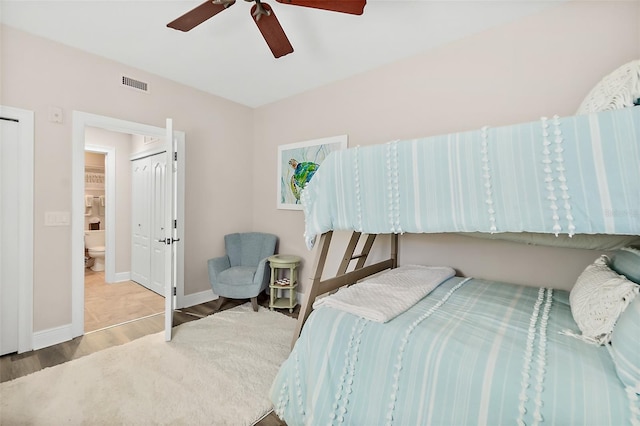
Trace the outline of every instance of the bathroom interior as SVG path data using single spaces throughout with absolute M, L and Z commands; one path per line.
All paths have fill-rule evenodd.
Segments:
M 85 198 L 84 202 L 85 208 L 84 226 L 85 232 L 85 267 L 89 267 L 92 271 L 97 272 L 104 271 L 105 266 L 104 262 L 105 252 L 105 205 L 106 200 L 105 187 L 105 154 L 87 152 L 85 155 Z
M 118 202 L 115 208 L 122 208 L 109 223 L 120 230 L 115 237 L 121 236 L 120 241 L 115 244 L 116 282 L 106 282 L 105 268 L 107 219 L 106 213 L 109 200 L 106 196 L 107 155 L 113 155 L 122 150 L 123 142 L 131 139 L 135 135 L 128 135 L 97 129 L 86 129 L 86 144 L 107 146 L 120 145 L 120 149 L 112 150 L 113 154 L 85 150 L 84 233 L 85 250 L 84 255 L 85 273 L 84 324 L 85 334 L 155 315 L 162 315 L 164 311 L 164 298 L 140 284 L 130 280 L 130 263 L 126 257 L 131 257 L 128 248 L 131 244 L 130 221 L 130 203 Z M 116 178 L 116 199 L 131 200 L 129 165 L 128 153 L 121 153 L 125 156 L 117 159 L 115 172 L 122 174 Z M 118 249 L 125 253 L 117 254 Z

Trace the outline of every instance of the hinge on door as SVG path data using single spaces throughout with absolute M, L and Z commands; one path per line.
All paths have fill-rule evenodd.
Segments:
M 173 290 L 173 295 L 176 296 L 177 294 L 177 289 L 174 285 Z
M 177 152 L 174 152 L 174 161 L 177 161 Z
M 177 229 L 177 221 L 178 220 L 174 219 L 174 229 Z

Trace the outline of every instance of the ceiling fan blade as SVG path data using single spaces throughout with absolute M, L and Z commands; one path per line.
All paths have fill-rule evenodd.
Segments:
M 185 32 L 188 31 L 217 14 L 223 11 L 235 3 L 235 0 L 221 1 L 218 3 L 214 3 L 213 0 L 209 0 L 193 9 L 171 22 L 166 26 Z
M 366 0 L 275 0 L 280 3 L 326 10 L 357 15 L 362 15 L 366 4 Z
M 293 48 L 280 24 L 271 8 L 268 4 L 259 2 L 260 6 L 256 3 L 251 9 L 252 17 L 259 29 L 272 52 L 275 58 L 278 58 L 293 52 Z

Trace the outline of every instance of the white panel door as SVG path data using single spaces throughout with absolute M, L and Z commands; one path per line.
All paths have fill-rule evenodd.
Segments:
M 132 161 L 132 272 L 132 280 L 161 295 L 165 295 L 165 286 L 166 280 L 164 267 L 167 236 L 166 222 L 171 213 L 166 210 L 166 187 L 169 183 L 167 179 L 167 165 L 166 154 L 162 152 L 148 157 Z
M 149 285 L 151 259 L 150 254 L 151 250 L 150 239 L 151 234 L 150 217 L 150 199 L 151 181 L 150 177 L 151 167 L 151 162 L 150 158 L 145 158 L 132 161 L 132 254 L 131 279 L 136 282 L 145 286 Z
M 19 178 L 18 159 L 19 126 L 17 122 L 0 119 L 1 132 L 0 147 L 0 295 L 0 355 L 18 351 L 19 299 L 19 287 L 20 283 L 18 267 L 19 263 L 17 246 L 19 248 L 18 233 L 18 213 L 19 197 L 18 184 Z
M 166 210 L 166 187 L 169 183 L 167 179 L 167 164 L 165 152 L 150 157 L 151 163 L 150 167 L 151 175 L 151 197 L 150 201 L 151 229 L 150 278 L 148 288 L 161 295 L 165 295 L 165 285 L 167 281 L 167 277 L 165 277 L 165 253 L 167 250 L 167 237 L 170 238 L 170 230 L 167 226 L 167 216 L 171 216 L 171 212 Z

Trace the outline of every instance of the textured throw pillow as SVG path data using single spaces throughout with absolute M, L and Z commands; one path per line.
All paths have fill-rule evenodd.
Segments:
M 613 271 L 608 267 L 608 257 L 603 255 L 587 267 L 578 278 L 576 283 L 570 293 L 570 306 L 572 315 L 582 333 L 582 337 L 586 340 L 601 344 L 609 342 L 611 333 L 617 320 L 620 315 L 638 293 L 639 286 Z
M 631 388 L 635 393 L 640 394 L 640 336 L 639 332 L 640 322 L 640 297 L 636 297 L 619 318 L 611 336 L 610 352 L 614 361 L 617 373 L 619 377 L 626 386 Z
M 634 106 L 634 102 L 640 97 L 640 60 L 635 60 L 621 66 L 605 77 L 591 90 L 580 106 L 575 115 L 585 114 Z
M 636 283 L 640 284 L 640 250 L 629 247 L 625 247 L 615 252 L 611 266 L 611 269 L 619 274 L 623 275 L 628 279 Z

